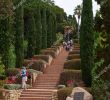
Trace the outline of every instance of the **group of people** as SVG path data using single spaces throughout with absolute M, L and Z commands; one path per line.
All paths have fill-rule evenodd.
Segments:
M 72 29 L 70 27 L 66 27 L 68 28 L 65 28 L 64 33 L 64 38 L 63 47 L 66 49 L 64 50 L 71 51 L 73 48 L 73 43 L 72 36 L 73 38 Z
M 66 42 L 64 40 L 63 44 L 63 48 L 64 47 L 66 51 L 72 51 L 73 49 L 73 41 L 71 40 Z

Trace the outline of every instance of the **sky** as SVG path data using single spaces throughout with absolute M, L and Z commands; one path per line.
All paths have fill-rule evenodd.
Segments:
M 75 7 L 83 2 L 81 1 L 83 0 L 54 0 L 55 2 L 55 4 L 64 9 L 64 10 L 67 14 L 68 15 L 73 15 Z M 93 13 L 95 17 L 96 10 L 100 8 L 94 0 L 93 1 Z

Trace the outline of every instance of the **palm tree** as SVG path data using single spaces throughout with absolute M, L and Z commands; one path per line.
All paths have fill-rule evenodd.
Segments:
M 79 34 L 80 26 L 80 24 L 79 26 L 80 22 L 81 14 L 82 10 L 82 6 L 81 5 L 77 5 L 77 6 L 74 11 L 74 15 L 77 15 L 78 19 L 78 40 L 80 36 Z

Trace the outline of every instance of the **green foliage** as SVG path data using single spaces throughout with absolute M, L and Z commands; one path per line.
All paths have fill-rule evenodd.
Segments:
M 104 54 L 100 56 L 103 57 L 105 60 L 106 64 L 109 64 L 110 58 L 109 59 L 110 54 L 110 27 L 109 29 L 110 25 L 110 19 L 109 21 L 110 17 L 110 7 L 109 3 L 110 5 L 110 0 L 96 0 L 100 5 L 100 14 L 102 21 L 102 30 L 101 31 L 102 33 L 105 32 L 107 33 L 107 38 L 106 36 L 107 41 L 107 45 L 108 43 L 109 45 L 106 49 L 103 50 L 103 52 L 100 52 Z M 96 17 L 97 17 L 97 16 L 96 15 Z
M 1 60 L 1 56 L 0 59 L 0 75 L 5 73 L 5 67 L 2 62 Z
M 57 58 L 55 57 L 57 56 L 55 51 L 51 50 L 42 50 L 41 53 L 45 55 L 49 55 L 53 57 L 53 58 Z
M 98 99 L 103 100 L 108 100 L 110 97 L 110 93 L 109 89 L 110 91 L 110 86 L 109 81 L 108 81 L 104 79 L 103 78 L 103 74 L 106 73 L 104 70 L 105 69 L 104 64 L 104 60 L 102 59 L 100 60 L 98 60 L 95 64 L 95 66 L 92 71 L 92 78 L 93 76 L 92 85 L 92 92 L 95 100 L 100 100 Z M 100 94 L 100 98 L 99 96 Z M 102 73 L 103 72 L 105 73 Z
M 107 81 L 100 79 L 95 80 L 93 81 L 92 90 L 93 95 L 95 100 L 109 100 L 110 96 L 110 85 L 109 81 Z M 99 95 L 100 95 L 100 96 L 99 97 Z
M 35 16 L 36 30 L 36 47 L 35 54 L 39 54 L 42 47 L 42 30 L 41 17 L 41 10 L 39 5 L 36 9 L 37 14 L 36 12 Z
M 6 68 L 7 67 L 9 66 L 9 58 L 8 60 L 9 56 L 9 50 L 12 40 L 13 33 L 12 35 L 11 31 L 12 23 L 13 18 L 12 20 L 12 15 L 13 13 L 11 7 L 12 9 L 12 2 L 9 0 L 5 1 L 7 0 L 1 0 L 0 5 L 0 10 L 1 8 L 0 13 L 0 54 L 3 54 L 1 55 L 2 57 L 2 61 Z
M 91 86 L 92 77 L 91 72 L 91 71 L 94 66 L 94 39 L 93 24 L 93 19 L 92 4 L 92 0 L 83 0 L 83 4 L 82 17 L 81 22 L 80 37 L 80 43 L 81 59 L 81 65 L 82 73 L 82 77 L 84 81 L 87 86 Z
M 4 88 L 10 90 L 16 90 L 21 89 L 21 84 L 4 84 Z M 31 87 L 29 86 L 31 85 L 27 85 L 27 88 Z
M 47 46 L 48 48 L 51 47 L 52 43 L 52 16 L 50 10 L 47 14 L 47 23 L 48 21 L 47 30 Z
M 33 10 L 26 9 L 25 7 L 25 15 L 23 16 L 25 16 L 24 20 L 25 24 L 24 22 L 25 26 L 25 31 L 27 35 L 28 46 L 27 47 L 27 56 L 25 57 L 30 58 L 35 54 L 36 42 L 36 28 L 34 15 L 32 11 Z
M 49 55 L 34 55 L 34 57 L 33 58 L 37 60 L 39 59 L 40 61 L 40 59 L 43 60 L 48 63 L 49 59 Z
M 23 10 L 23 6 L 22 4 L 19 8 L 15 9 L 15 16 L 14 16 L 15 18 L 14 22 L 15 20 L 15 33 L 16 31 L 15 38 L 15 46 L 16 60 L 16 67 L 18 68 L 22 67 L 24 56 L 24 49 L 23 45 L 24 37 L 24 30 L 23 32 L 24 28 L 23 13 L 24 15 Z M 14 0 L 14 5 L 18 5 L 19 4 L 19 0 Z
M 70 54 L 72 55 L 68 55 L 67 59 L 69 60 L 76 59 L 80 59 L 80 54 Z
M 94 29 L 95 27 L 95 31 L 100 32 L 101 32 L 103 28 L 102 29 L 103 23 L 103 19 L 101 17 L 101 12 L 99 11 L 96 12 L 95 20 L 94 25 L 95 23 Z
M 4 84 L 4 88 L 10 90 L 17 90 L 21 88 L 21 84 Z
M 19 70 L 18 70 L 14 68 L 10 68 L 6 70 L 6 76 L 15 76 L 19 74 Z
M 70 51 L 69 54 L 69 55 L 76 54 L 80 54 L 80 50 L 72 50 L 74 51 Z
M 57 93 L 58 95 L 58 100 L 66 100 L 66 97 L 70 95 L 72 91 L 72 88 L 62 88 L 64 89 L 59 89 Z
M 15 66 L 16 58 L 15 51 L 15 47 L 12 45 L 11 44 L 9 51 L 9 66 L 7 67 L 12 68 L 16 67 Z
M 42 49 L 48 48 L 47 47 L 47 27 L 46 23 L 47 25 L 46 14 L 46 9 L 42 8 L 42 14 L 41 12 L 42 21 L 41 19 L 42 23 Z M 44 5 L 44 7 L 45 7 L 45 6 Z
M 110 45 L 107 44 L 107 35 L 108 34 L 104 33 L 95 32 L 95 40 L 94 44 L 96 51 L 98 51 L 106 48 Z
M 67 81 L 72 80 L 74 81 L 72 82 L 75 82 L 80 81 L 82 77 L 81 76 L 81 70 L 65 70 L 61 73 L 60 78 L 59 84 L 67 85 Z
M 36 60 L 31 66 L 32 69 L 39 71 L 43 71 L 45 67 L 44 65 L 46 65 L 46 62 L 42 60 Z
M 56 45 L 62 43 L 63 39 L 63 35 L 61 33 L 57 33 L 56 35 L 56 39 L 57 38 L 55 43 L 54 44 Z
M 0 73 L 0 80 L 5 80 L 6 79 L 6 75 L 1 75 Z

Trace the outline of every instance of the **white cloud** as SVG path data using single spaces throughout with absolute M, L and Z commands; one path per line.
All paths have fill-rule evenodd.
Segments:
M 81 1 L 83 0 L 54 0 L 56 5 L 57 5 L 64 9 L 65 12 L 69 15 L 69 14 L 73 15 L 75 7 L 83 2 Z M 99 9 L 99 7 L 95 1 L 93 1 L 93 12 L 95 16 L 95 14 L 97 9 Z

